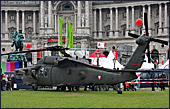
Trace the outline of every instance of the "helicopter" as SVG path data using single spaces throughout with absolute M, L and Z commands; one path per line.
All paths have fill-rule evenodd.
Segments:
M 24 85 L 27 85 L 32 86 L 32 90 L 37 90 L 39 85 L 40 86 L 51 86 L 59 88 L 63 91 L 66 90 L 66 86 L 70 90 L 72 86 L 77 87 L 77 86 L 98 85 L 113 85 L 135 79 L 137 79 L 136 72 L 147 72 L 147 70 L 138 70 L 141 66 L 144 61 L 145 56 L 145 52 L 150 42 L 152 41 L 167 45 L 168 45 L 168 42 L 162 40 L 149 37 L 148 32 L 148 28 L 147 23 L 143 23 L 145 24 L 146 34 L 140 35 L 129 33 L 129 37 L 130 36 L 134 38 L 137 38 L 136 43 L 138 45 L 124 69 L 125 70 L 114 70 L 90 65 L 87 60 L 83 59 L 77 59 L 73 58 L 68 54 L 64 51 L 69 49 L 70 48 L 65 48 L 61 46 L 57 46 L 47 47 L 43 49 L 39 50 L 35 50 L 23 51 L 1 54 L 2 55 L 31 52 L 46 51 L 60 51 L 65 56 L 45 56 L 38 61 L 36 65 L 34 65 L 24 68 L 20 68 L 15 70 L 16 74 L 23 74 L 23 81 Z M 145 19 L 147 15 L 145 12 Z M 144 22 L 147 22 L 146 18 Z M 153 71 L 148 71 L 151 72 Z

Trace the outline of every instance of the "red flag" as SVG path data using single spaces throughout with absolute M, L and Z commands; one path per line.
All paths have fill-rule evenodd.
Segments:
M 157 57 L 156 61 L 157 65 L 159 61 Z
M 117 61 L 117 49 L 112 49 L 112 52 L 116 59 Z
M 38 52 L 37 53 L 37 58 L 41 58 L 42 56 L 42 52 L 40 51 Z M 38 50 L 42 49 L 41 48 L 41 46 L 37 46 Z
M 164 63 L 164 58 L 162 61 L 162 66 Z

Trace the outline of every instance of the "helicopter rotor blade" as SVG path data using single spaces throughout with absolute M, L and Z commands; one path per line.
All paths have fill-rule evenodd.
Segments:
M 128 33 L 128 35 L 134 38 L 138 38 L 140 36 L 132 33 Z
M 1 54 L 1 56 L 6 55 L 13 54 L 24 53 L 33 52 L 46 51 L 57 51 L 68 50 L 70 48 L 65 48 L 61 46 L 53 46 L 51 47 L 47 47 L 43 49 L 29 50 L 25 51 L 13 52 Z
M 149 36 L 148 29 L 148 24 L 147 13 L 144 13 L 144 23 L 145 27 L 146 35 Z
M 149 40 L 152 41 L 160 43 L 167 45 L 168 45 L 168 42 L 163 40 L 152 38 Z

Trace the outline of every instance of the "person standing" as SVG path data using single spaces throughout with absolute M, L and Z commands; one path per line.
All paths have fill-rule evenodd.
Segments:
M 5 77 L 2 77 L 1 86 L 2 84 L 2 91 L 5 91 L 5 86 L 6 84 Z
M 159 80 L 161 76 L 162 75 L 158 73 L 158 77 L 157 78 L 159 83 L 161 81 Z M 159 85 L 161 84 L 157 83 L 156 84 L 157 89 L 161 86 Z
M 164 82 L 164 81 L 166 78 L 165 72 L 163 72 L 161 76 L 162 82 Z M 160 83 L 162 84 L 162 90 L 165 90 L 165 83 Z
M 11 76 L 11 87 L 13 91 L 14 89 L 14 83 L 16 83 L 16 80 L 13 74 Z
M 8 81 L 7 82 L 7 90 L 11 90 L 11 78 L 9 74 L 7 77 Z

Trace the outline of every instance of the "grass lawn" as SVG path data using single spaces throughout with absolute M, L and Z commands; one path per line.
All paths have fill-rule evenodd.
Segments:
M 119 94 L 118 95 L 116 91 L 81 91 L 81 90 L 77 92 L 58 92 L 54 90 L 43 90 L 33 91 L 29 90 L 11 91 L 1 91 L 1 108 L 169 108 L 169 88 L 165 91 L 151 91 L 151 87 L 150 89 L 140 89 L 136 91 L 123 91 L 123 94 Z

